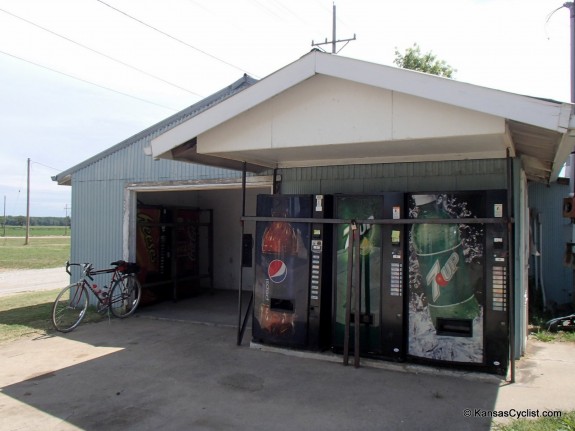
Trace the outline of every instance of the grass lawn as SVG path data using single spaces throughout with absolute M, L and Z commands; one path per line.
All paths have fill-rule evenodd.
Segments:
M 28 245 L 24 245 L 24 238 L 0 238 L 0 269 L 36 269 L 62 267 L 69 258 L 70 254 L 70 237 L 30 237 Z
M 16 340 L 22 337 L 47 335 L 49 333 L 55 333 L 51 320 L 51 312 L 54 301 L 60 289 L 16 294 L 0 298 L 0 344 Z M 94 310 L 90 308 L 87 314 L 81 324 L 100 321 L 107 318 L 107 315 L 100 315 Z
M 575 411 L 565 412 L 561 418 L 540 418 L 535 420 L 523 419 L 516 420 L 504 425 L 496 425 L 492 428 L 497 431 L 575 431 Z
M 31 226 L 29 235 L 30 237 L 47 236 L 70 236 L 70 228 L 62 226 Z M 26 228 L 22 226 L 6 226 L 4 229 L 3 225 L 0 229 L 0 237 L 20 237 L 24 238 L 26 234 Z

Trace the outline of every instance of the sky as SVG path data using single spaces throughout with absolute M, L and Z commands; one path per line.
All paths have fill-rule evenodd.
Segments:
M 26 215 L 27 198 L 27 162 L 30 158 L 30 215 L 63 217 L 71 214 L 71 187 L 57 185 L 51 178 L 238 80 L 245 72 L 258 80 L 293 62 L 311 50 L 313 42 L 331 41 L 333 0 L 0 0 L 0 193 L 6 215 Z M 396 49 L 402 53 L 416 42 L 424 53 L 430 51 L 456 69 L 455 80 L 509 92 L 569 102 L 570 98 L 570 18 L 562 0 L 336 0 L 336 39 L 357 39 L 340 45 L 338 55 L 393 66 Z M 322 47 L 331 53 L 331 44 Z

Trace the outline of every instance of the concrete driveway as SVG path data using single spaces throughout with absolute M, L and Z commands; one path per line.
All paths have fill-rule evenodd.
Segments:
M 575 409 L 574 345 L 531 342 L 529 355 L 518 363 L 517 383 L 509 385 L 491 376 L 448 372 L 391 364 L 383 369 L 365 365 L 357 369 L 346 367 L 329 355 L 322 360 L 250 348 L 247 341 L 241 346 L 235 346 L 235 329 L 228 326 L 198 324 L 184 320 L 159 319 L 145 310 L 131 318 L 82 325 L 70 334 L 59 334 L 0 345 L 0 430 L 266 430 L 489 430 L 492 424 L 491 412 L 532 412 L 550 409 L 563 411 Z

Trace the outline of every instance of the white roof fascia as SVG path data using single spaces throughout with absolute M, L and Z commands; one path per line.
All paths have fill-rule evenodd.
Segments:
M 365 84 L 432 100 L 528 124 L 563 133 L 567 127 L 572 105 L 567 103 L 550 101 L 461 82 L 451 79 L 409 70 L 326 54 L 321 54 L 317 61 L 317 73 L 354 81 Z M 567 112 L 568 116 L 563 115 Z
M 172 149 L 242 113 L 272 98 L 318 73 L 431 100 L 559 132 L 564 134 L 572 121 L 572 104 L 550 101 L 501 91 L 410 70 L 377 64 L 315 51 L 308 54 L 272 74 L 232 97 L 175 127 L 151 141 L 152 154 L 154 158 L 169 158 Z
M 550 182 L 556 181 L 570 153 L 574 150 L 575 146 L 575 130 L 571 129 L 568 133 L 564 133 L 562 137 L 561 141 L 556 152 L 552 167 L 552 171 L 550 177 Z
M 503 138 L 505 143 L 506 148 L 510 149 L 509 150 L 509 156 L 511 157 L 515 157 L 516 155 L 516 150 L 512 137 L 508 122 L 506 122 L 505 127 L 505 133 Z
M 561 140 L 555 153 L 555 157 L 553 161 L 552 171 L 550 177 L 550 182 L 556 181 L 569 155 L 575 149 L 575 119 L 572 114 L 574 106 L 565 104 L 562 110 L 560 120 L 562 124 L 565 124 L 565 128 Z
M 191 139 L 269 99 L 299 83 L 315 75 L 315 68 L 316 56 L 308 55 L 277 71 L 241 92 L 164 133 L 151 141 L 152 156 L 155 158 L 164 157 L 175 147 Z

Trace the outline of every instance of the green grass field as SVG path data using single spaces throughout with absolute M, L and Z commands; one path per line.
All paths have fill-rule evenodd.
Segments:
M 70 230 L 68 227 L 58 226 L 31 226 L 29 235 L 30 237 L 51 236 L 70 236 Z M 5 226 L 7 227 L 0 226 L 0 240 L 3 237 L 20 237 L 24 238 L 26 235 L 26 228 L 21 226 Z
M 24 238 L 0 238 L 0 269 L 36 269 L 62 267 L 69 258 L 70 254 L 70 237 L 46 237 L 37 236 L 29 238 L 29 245 L 24 245 Z
M 11 342 L 23 337 L 40 336 L 56 332 L 52 325 L 51 316 L 52 307 L 55 299 L 60 290 L 56 290 L 42 291 L 16 294 L 4 297 L 0 301 L 0 344 Z M 97 313 L 91 306 L 81 324 L 103 321 L 108 316 Z
M 496 431 L 575 431 L 575 411 L 565 412 L 561 418 L 540 418 L 536 420 L 526 419 L 520 419 L 512 421 L 510 423 L 503 425 L 495 425 L 492 429 Z

